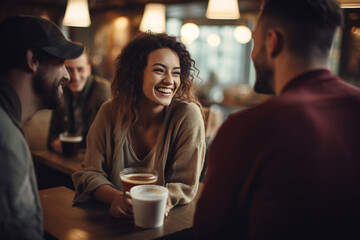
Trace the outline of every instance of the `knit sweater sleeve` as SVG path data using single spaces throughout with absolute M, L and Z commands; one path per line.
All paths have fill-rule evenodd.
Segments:
M 172 137 L 172 142 L 170 147 L 165 169 L 165 184 L 169 191 L 169 195 L 172 206 L 189 203 L 196 195 L 198 189 L 200 176 L 204 161 L 206 148 L 205 137 L 204 122 L 199 107 L 193 103 L 183 103 L 178 105 L 172 114 L 172 119 L 168 129 Z
M 115 187 L 113 183 L 109 179 L 109 158 L 107 153 L 110 152 L 107 148 L 110 146 L 109 141 L 111 141 L 112 129 L 108 126 L 111 126 L 111 107 L 109 103 L 105 103 L 100 109 L 89 131 L 87 138 L 87 149 L 82 167 L 71 176 L 75 187 L 75 195 L 74 202 L 77 203 L 86 202 L 92 199 L 92 193 L 99 187 L 103 185 L 108 185 Z

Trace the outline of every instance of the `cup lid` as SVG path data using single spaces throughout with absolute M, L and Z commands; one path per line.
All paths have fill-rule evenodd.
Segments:
M 130 193 L 131 197 L 140 200 L 147 201 L 158 200 L 163 199 L 163 198 L 168 196 L 168 190 L 166 187 L 155 185 L 140 185 L 133 187 L 130 189 Z

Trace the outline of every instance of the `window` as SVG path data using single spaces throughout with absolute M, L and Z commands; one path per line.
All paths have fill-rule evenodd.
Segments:
M 252 41 L 245 44 L 241 44 L 235 40 L 233 33 L 237 25 L 199 25 L 200 32 L 199 36 L 196 40 L 189 44 L 185 44 L 196 64 L 196 66 L 200 71 L 199 76 L 201 80 L 197 82 L 198 88 L 205 94 L 214 95 L 209 97 L 217 101 L 221 101 L 222 93 L 222 89 L 236 85 L 246 84 L 252 87 L 255 81 L 255 73 L 251 59 Z M 172 18 L 167 20 L 167 32 L 172 35 L 179 36 L 182 23 L 179 19 Z M 211 93 L 211 89 L 214 85 L 218 86 Z M 208 90 L 207 94 L 203 92 Z

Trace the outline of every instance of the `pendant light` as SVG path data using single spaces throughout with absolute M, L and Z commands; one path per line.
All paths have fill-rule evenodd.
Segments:
M 144 13 L 139 27 L 139 30 L 145 32 L 150 30 L 151 32 L 160 33 L 164 33 L 165 31 L 165 22 L 166 8 L 164 4 L 153 3 L 149 3 L 145 5 Z
M 209 1 L 206 13 L 206 17 L 210 19 L 238 19 L 240 18 L 240 14 L 237 0 L 209 0 Z
M 68 0 L 64 18 L 62 24 L 65 26 L 83 27 L 87 27 L 90 26 L 91 22 L 89 12 L 88 1 L 86 0 Z

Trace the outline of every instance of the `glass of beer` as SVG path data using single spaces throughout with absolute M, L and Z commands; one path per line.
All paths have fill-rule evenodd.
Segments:
M 123 169 L 120 173 L 120 177 L 122 182 L 123 190 L 124 193 L 129 192 L 132 187 L 139 185 L 145 185 L 156 184 L 158 178 L 158 174 L 156 170 L 147 168 L 135 167 L 133 168 L 127 168 Z
M 70 133 L 61 133 L 59 137 L 61 142 L 63 154 L 66 157 L 73 157 L 77 156 L 79 150 L 81 146 L 82 138 L 83 140 L 82 136 L 69 134 Z

